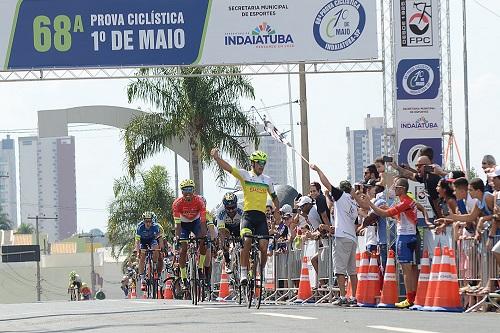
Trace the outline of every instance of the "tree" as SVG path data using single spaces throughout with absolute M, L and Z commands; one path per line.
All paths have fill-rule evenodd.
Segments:
M 12 230 L 12 224 L 10 220 L 9 221 L 8 216 L 7 214 L 3 212 L 2 207 L 0 204 L 0 230 Z
M 249 167 L 248 157 L 239 137 L 248 137 L 248 141 L 258 145 L 258 134 L 249 116 L 241 111 L 239 97 L 254 98 L 254 90 L 248 79 L 240 74 L 239 67 L 182 67 L 181 69 L 167 68 L 143 68 L 137 74 L 138 78 L 128 86 L 128 103 L 138 100 L 145 102 L 159 111 L 137 117 L 130 123 L 125 132 L 125 148 L 127 156 L 129 173 L 133 176 L 136 168 L 143 160 L 166 148 L 170 139 L 188 140 L 191 150 L 191 160 L 193 171 L 193 180 L 200 185 L 199 165 L 215 167 L 218 181 L 224 182 L 226 176 L 223 170 L 219 168 L 210 156 L 210 150 L 214 147 L 218 147 L 243 167 Z M 150 76 L 145 80 L 144 76 Z
M 33 225 L 22 223 L 21 223 L 18 228 L 16 232 L 18 234 L 32 234 L 34 233 L 34 229 Z
M 134 242 L 135 232 L 137 224 L 141 219 L 143 212 L 148 211 L 154 211 L 158 218 L 158 221 L 163 227 L 168 239 L 172 239 L 170 231 L 174 229 L 171 208 L 174 198 L 173 190 L 168 186 L 169 178 L 167 170 L 161 166 L 154 166 L 148 171 L 142 172 L 138 171 L 138 176 L 134 179 L 128 176 L 125 176 L 115 180 L 113 188 L 114 194 L 114 198 L 108 208 L 109 216 L 107 231 L 108 237 L 113 249 L 113 254 L 118 255 L 121 251 L 130 252 Z

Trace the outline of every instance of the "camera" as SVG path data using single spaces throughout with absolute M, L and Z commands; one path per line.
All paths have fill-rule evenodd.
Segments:
M 360 191 L 361 189 L 361 185 L 363 185 L 359 183 L 355 183 L 355 191 Z
M 383 162 L 386 163 L 392 163 L 393 161 L 393 157 L 385 156 L 383 156 Z
M 434 171 L 434 167 L 431 165 L 425 165 L 424 168 L 424 172 L 427 173 L 433 173 Z

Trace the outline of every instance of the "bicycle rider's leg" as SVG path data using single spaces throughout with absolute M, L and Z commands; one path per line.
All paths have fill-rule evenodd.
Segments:
M 180 243 L 179 260 L 180 273 L 182 281 L 186 281 L 187 279 L 186 261 L 187 257 L 187 248 L 188 244 L 185 242 Z M 191 233 L 190 223 L 181 223 L 180 238 L 184 239 L 189 237 L 190 231 Z
M 145 253 L 144 249 L 145 245 L 144 243 L 141 243 L 139 253 L 138 252 L 139 260 L 139 266 L 138 271 L 139 269 L 139 275 L 143 276 L 144 275 L 145 261 Z
M 160 248 L 157 240 L 153 240 L 151 244 L 151 248 L 153 251 L 153 263 L 157 264 L 158 263 L 159 253 Z
M 206 237 L 207 235 L 207 230 L 206 223 L 207 222 L 203 223 L 199 220 L 196 220 L 191 223 L 195 223 L 193 232 L 196 236 L 197 237 Z M 203 241 L 199 243 L 199 250 L 200 254 L 198 263 L 198 267 L 199 269 L 203 269 L 205 265 L 206 256 L 207 248 L 206 243 Z
M 265 239 L 261 239 L 259 242 L 259 247 L 261 255 L 261 263 L 262 267 L 265 267 L 267 260 L 267 254 L 269 242 L 269 240 Z M 266 219 L 262 221 L 258 221 L 260 222 L 257 227 L 256 230 L 256 235 L 265 236 L 269 236 L 269 232 Z
M 229 231 L 225 228 L 221 228 L 220 230 L 219 228 L 219 235 L 220 245 L 222 249 L 225 262 L 226 266 L 227 266 L 230 261 L 229 251 L 229 247 L 226 241 L 228 239 L 229 235 Z
M 251 229 L 247 228 L 242 228 L 241 231 L 241 237 L 243 240 L 243 245 L 240 252 L 240 261 L 241 281 L 243 282 L 247 280 L 248 271 L 249 263 L 249 257 L 252 240 L 251 238 L 245 237 L 243 236 L 248 235 L 252 236 L 252 232 Z
M 207 246 L 206 255 L 204 266 L 204 270 L 207 284 L 210 284 L 211 277 L 211 273 L 212 255 L 212 249 L 210 248 L 214 245 L 212 245 L 211 244 Z

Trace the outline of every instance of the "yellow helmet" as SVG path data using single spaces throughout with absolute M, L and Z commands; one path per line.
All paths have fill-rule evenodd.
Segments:
M 195 184 L 193 180 L 189 179 L 184 179 L 186 180 L 181 181 L 180 186 L 181 191 L 183 188 L 192 187 L 194 188 L 195 186 Z
M 254 152 L 250 155 L 250 161 L 254 162 L 261 161 L 266 162 L 267 160 L 267 154 L 264 152 L 259 150 Z

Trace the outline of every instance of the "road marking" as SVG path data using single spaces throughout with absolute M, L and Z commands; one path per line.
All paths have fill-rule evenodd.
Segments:
M 430 331 L 414 329 L 402 328 L 398 327 L 382 326 L 377 325 L 373 326 L 368 326 L 366 327 L 383 330 L 396 332 L 411 333 L 440 333 L 435 331 Z
M 294 319 L 311 320 L 316 319 L 318 318 L 304 316 L 292 315 L 283 314 L 277 313 L 258 312 L 253 313 L 251 314 L 258 315 L 262 315 L 276 317 L 290 318 Z
M 217 310 L 220 308 L 210 307 L 205 307 L 202 309 L 209 310 Z

